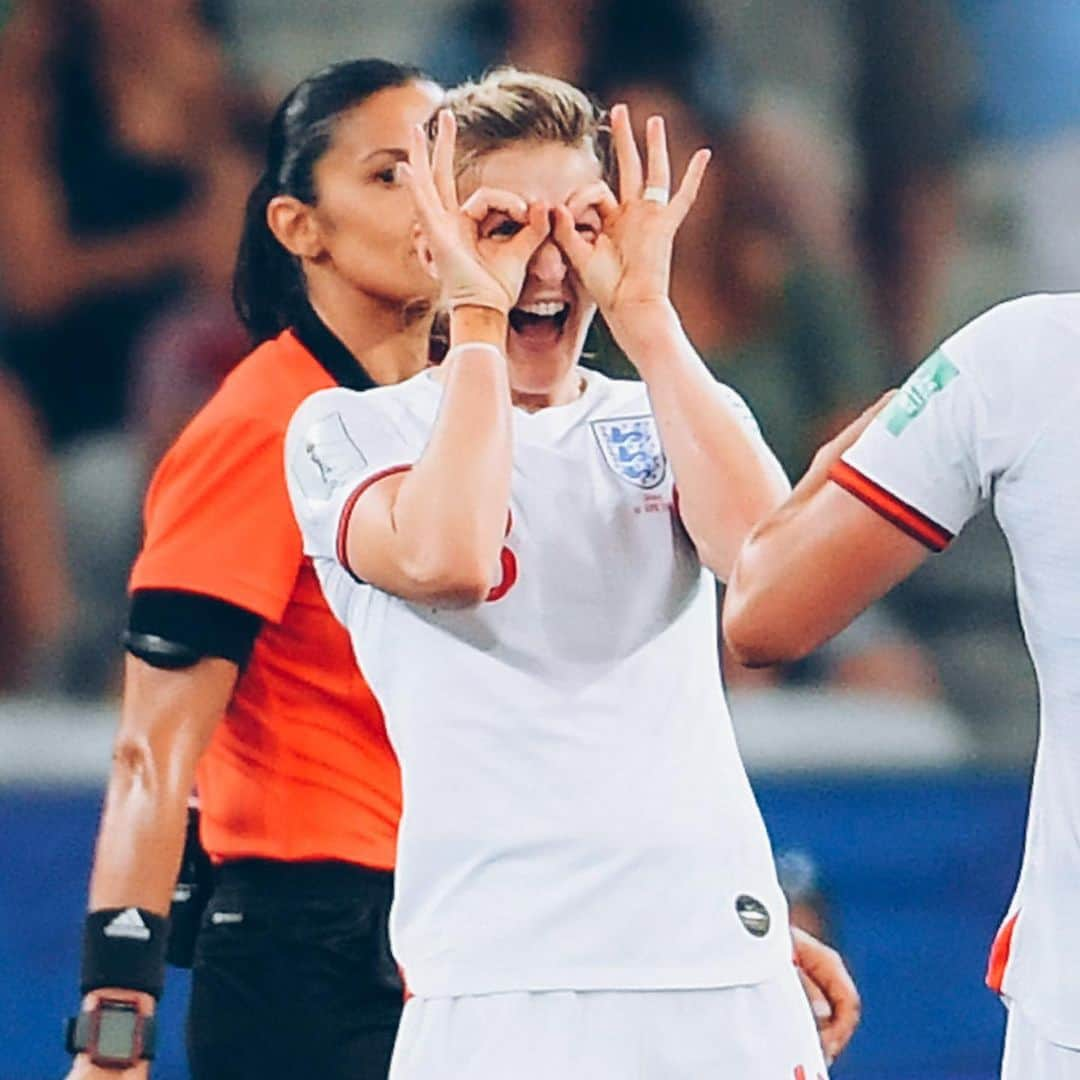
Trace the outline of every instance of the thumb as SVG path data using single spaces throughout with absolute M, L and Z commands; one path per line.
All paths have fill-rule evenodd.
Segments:
M 554 235 L 558 244 L 579 276 L 591 257 L 593 246 L 578 233 L 574 216 L 566 206 L 561 205 L 554 208 Z

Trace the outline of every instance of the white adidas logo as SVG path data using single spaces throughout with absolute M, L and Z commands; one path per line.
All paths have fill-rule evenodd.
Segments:
M 148 941 L 151 936 L 151 932 L 144 922 L 136 908 L 130 907 L 118 914 L 103 930 L 104 936 L 112 938 L 124 938 L 142 941 Z

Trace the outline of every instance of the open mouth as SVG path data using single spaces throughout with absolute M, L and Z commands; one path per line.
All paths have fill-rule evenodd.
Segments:
M 509 313 L 510 325 L 515 334 L 528 343 L 536 345 L 546 345 L 556 342 L 560 337 L 569 317 L 571 306 L 565 301 L 539 301 L 515 306 Z

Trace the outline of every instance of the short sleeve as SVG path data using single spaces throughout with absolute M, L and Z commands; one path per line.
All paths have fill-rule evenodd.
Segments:
M 925 360 L 902 385 L 893 399 L 833 469 L 830 478 L 934 551 L 941 550 L 994 493 L 995 485 L 1020 459 L 1038 431 L 1053 395 L 1031 375 L 1043 358 L 1052 369 L 1056 345 L 1044 314 L 1045 297 L 1031 297 L 997 306 L 964 327 Z
M 348 513 L 358 497 L 379 478 L 410 468 L 418 454 L 382 406 L 378 390 L 363 393 L 342 389 L 320 391 L 307 399 L 292 417 L 285 440 L 285 465 L 288 490 L 301 532 L 304 553 L 315 558 L 333 558 L 344 564 L 341 534 Z
M 144 544 L 131 572 L 131 592 L 148 589 L 178 590 L 209 596 L 245 609 L 272 622 L 280 621 L 292 593 L 301 558 L 300 536 L 291 511 L 281 472 L 283 430 L 258 418 L 239 416 L 190 425 L 162 460 L 149 487 L 146 501 Z

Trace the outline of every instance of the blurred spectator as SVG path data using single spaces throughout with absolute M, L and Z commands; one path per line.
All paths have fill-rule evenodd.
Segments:
M 968 27 L 979 67 L 979 132 L 1006 152 L 1009 194 L 1019 240 L 1020 291 L 1077 290 L 1080 286 L 1080 217 L 1077 213 L 1076 196 L 1080 171 L 1080 10 L 1072 0 L 1029 0 L 1021 6 L 1009 0 L 957 0 Z
M 863 199 L 859 239 L 880 322 L 889 340 L 894 371 L 903 374 L 924 357 L 940 334 L 941 306 L 957 232 L 958 166 L 967 145 L 972 94 L 970 60 L 949 0 L 848 0 L 857 64 L 854 126 L 862 172 Z
M 2 209 L 5 240 L 0 260 L 10 362 L 25 382 L 55 444 L 121 423 L 125 413 L 130 344 L 150 315 L 195 280 L 214 289 L 227 281 L 242 202 L 254 172 L 235 135 L 234 101 L 219 49 L 193 1 L 27 0 L 0 38 L 0 83 L 7 119 L 0 133 L 9 196 Z
M 0 288 L 6 321 L 5 360 L 23 383 L 59 457 L 67 537 L 80 612 L 67 668 L 68 688 L 96 693 L 105 687 L 123 614 L 124 580 L 137 543 L 142 466 L 124 422 L 128 419 L 134 343 L 157 315 L 185 297 L 225 295 L 245 197 L 255 173 L 242 141 L 254 100 L 234 87 L 213 31 L 212 9 L 193 0 L 25 0 L 0 36 L 0 94 L 6 118 L 0 134 L 8 197 L 1 206 Z
M 906 372 L 947 328 L 942 321 L 958 226 L 958 172 L 968 148 L 973 87 L 971 57 L 950 0 L 823 0 L 714 0 L 720 21 L 752 76 L 743 126 L 765 182 L 792 230 L 832 267 L 847 270 L 861 265 L 887 349 L 892 374 Z M 778 32 L 778 28 L 799 26 L 798 34 Z
M 0 653 L 0 691 L 24 688 L 31 681 L 42 658 L 59 639 L 70 618 L 71 603 L 58 523 L 55 483 L 37 423 L 17 384 L 0 370 L 0 458 L 5 466 L 0 471 L 0 640 L 5 644 Z

